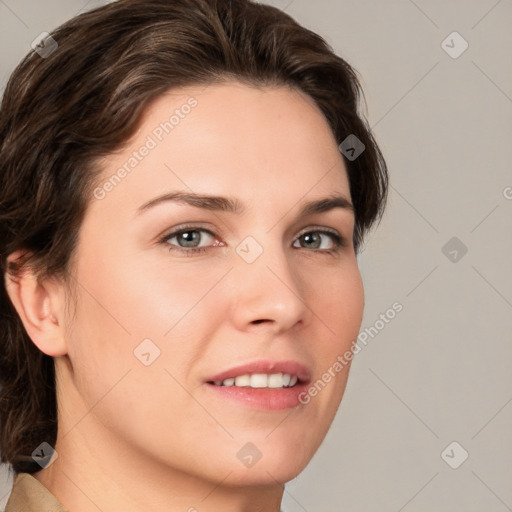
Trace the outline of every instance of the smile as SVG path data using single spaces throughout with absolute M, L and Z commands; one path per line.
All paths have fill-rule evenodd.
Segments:
M 296 375 L 279 373 L 267 374 L 261 373 L 240 375 L 236 377 L 228 378 L 222 380 L 218 380 L 213 382 L 216 386 L 235 387 L 266 388 L 289 388 L 294 386 L 298 383 L 298 378 Z

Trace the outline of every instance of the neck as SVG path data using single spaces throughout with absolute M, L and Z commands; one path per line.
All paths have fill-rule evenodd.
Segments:
M 230 474 L 220 475 L 217 480 L 206 479 L 196 475 L 190 475 L 162 463 L 148 460 L 143 454 L 134 452 L 130 447 L 119 446 L 111 440 L 107 447 L 97 440 L 91 445 L 92 436 L 83 437 L 80 443 L 76 442 L 80 436 L 75 435 L 73 440 L 66 438 L 57 440 L 56 447 L 58 458 L 48 467 L 33 475 L 69 510 L 76 512 L 95 512 L 99 510 L 113 512 L 145 512 L 149 509 L 153 512 L 217 512 L 221 510 L 233 512 L 279 512 L 284 488 L 282 484 L 264 485 L 238 485 L 230 479 Z

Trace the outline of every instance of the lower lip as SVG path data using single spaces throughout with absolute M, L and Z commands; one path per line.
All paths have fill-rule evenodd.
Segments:
M 307 384 L 299 384 L 289 388 L 259 388 L 228 386 L 219 386 L 207 383 L 206 385 L 223 398 L 241 403 L 252 408 L 263 410 L 283 410 L 293 408 L 303 403 L 300 400 L 301 393 L 305 393 L 307 389 Z

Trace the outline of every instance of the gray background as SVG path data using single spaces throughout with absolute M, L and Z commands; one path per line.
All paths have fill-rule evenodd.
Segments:
M 512 0 L 275 0 L 266 2 L 281 7 L 306 26 L 319 33 L 362 74 L 370 121 L 392 172 L 388 211 L 378 230 L 371 234 L 360 260 L 366 292 L 366 306 L 362 329 L 371 327 L 394 302 L 400 302 L 404 309 L 372 338 L 355 358 L 342 406 L 325 441 L 307 469 L 286 487 L 284 505 L 287 512 L 375 511 L 500 512 L 512 509 L 512 379 L 509 367 L 512 356 L 512 274 L 510 270 L 512 246 L 512 136 Z M 82 0 L 0 0 L 0 84 L 1 88 L 38 33 L 51 30 L 81 10 L 101 4 Z M 0 509 L 4 506 L 11 488 L 11 476 L 4 470 L 0 477 Z M 456 30 L 470 46 L 456 58 L 452 58 L 464 47 L 458 36 L 448 36 Z M 461 465 L 463 451 L 470 455 Z

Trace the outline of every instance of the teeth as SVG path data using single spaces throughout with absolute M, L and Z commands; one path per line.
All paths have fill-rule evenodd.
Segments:
M 246 386 L 250 386 L 250 383 L 251 379 L 250 375 L 244 375 L 236 377 L 235 382 L 235 386 L 239 387 Z
M 214 384 L 218 386 L 233 386 L 240 387 L 263 388 L 275 388 L 292 387 L 297 383 L 298 379 L 296 375 L 278 373 L 276 374 L 248 374 L 226 379 L 223 381 L 215 381 Z
M 267 387 L 268 382 L 268 378 L 266 374 L 252 374 L 250 378 L 250 386 L 254 388 L 263 388 Z
M 278 388 L 283 387 L 284 383 L 284 378 L 283 374 L 272 374 L 268 376 L 267 382 L 267 386 L 270 388 Z

